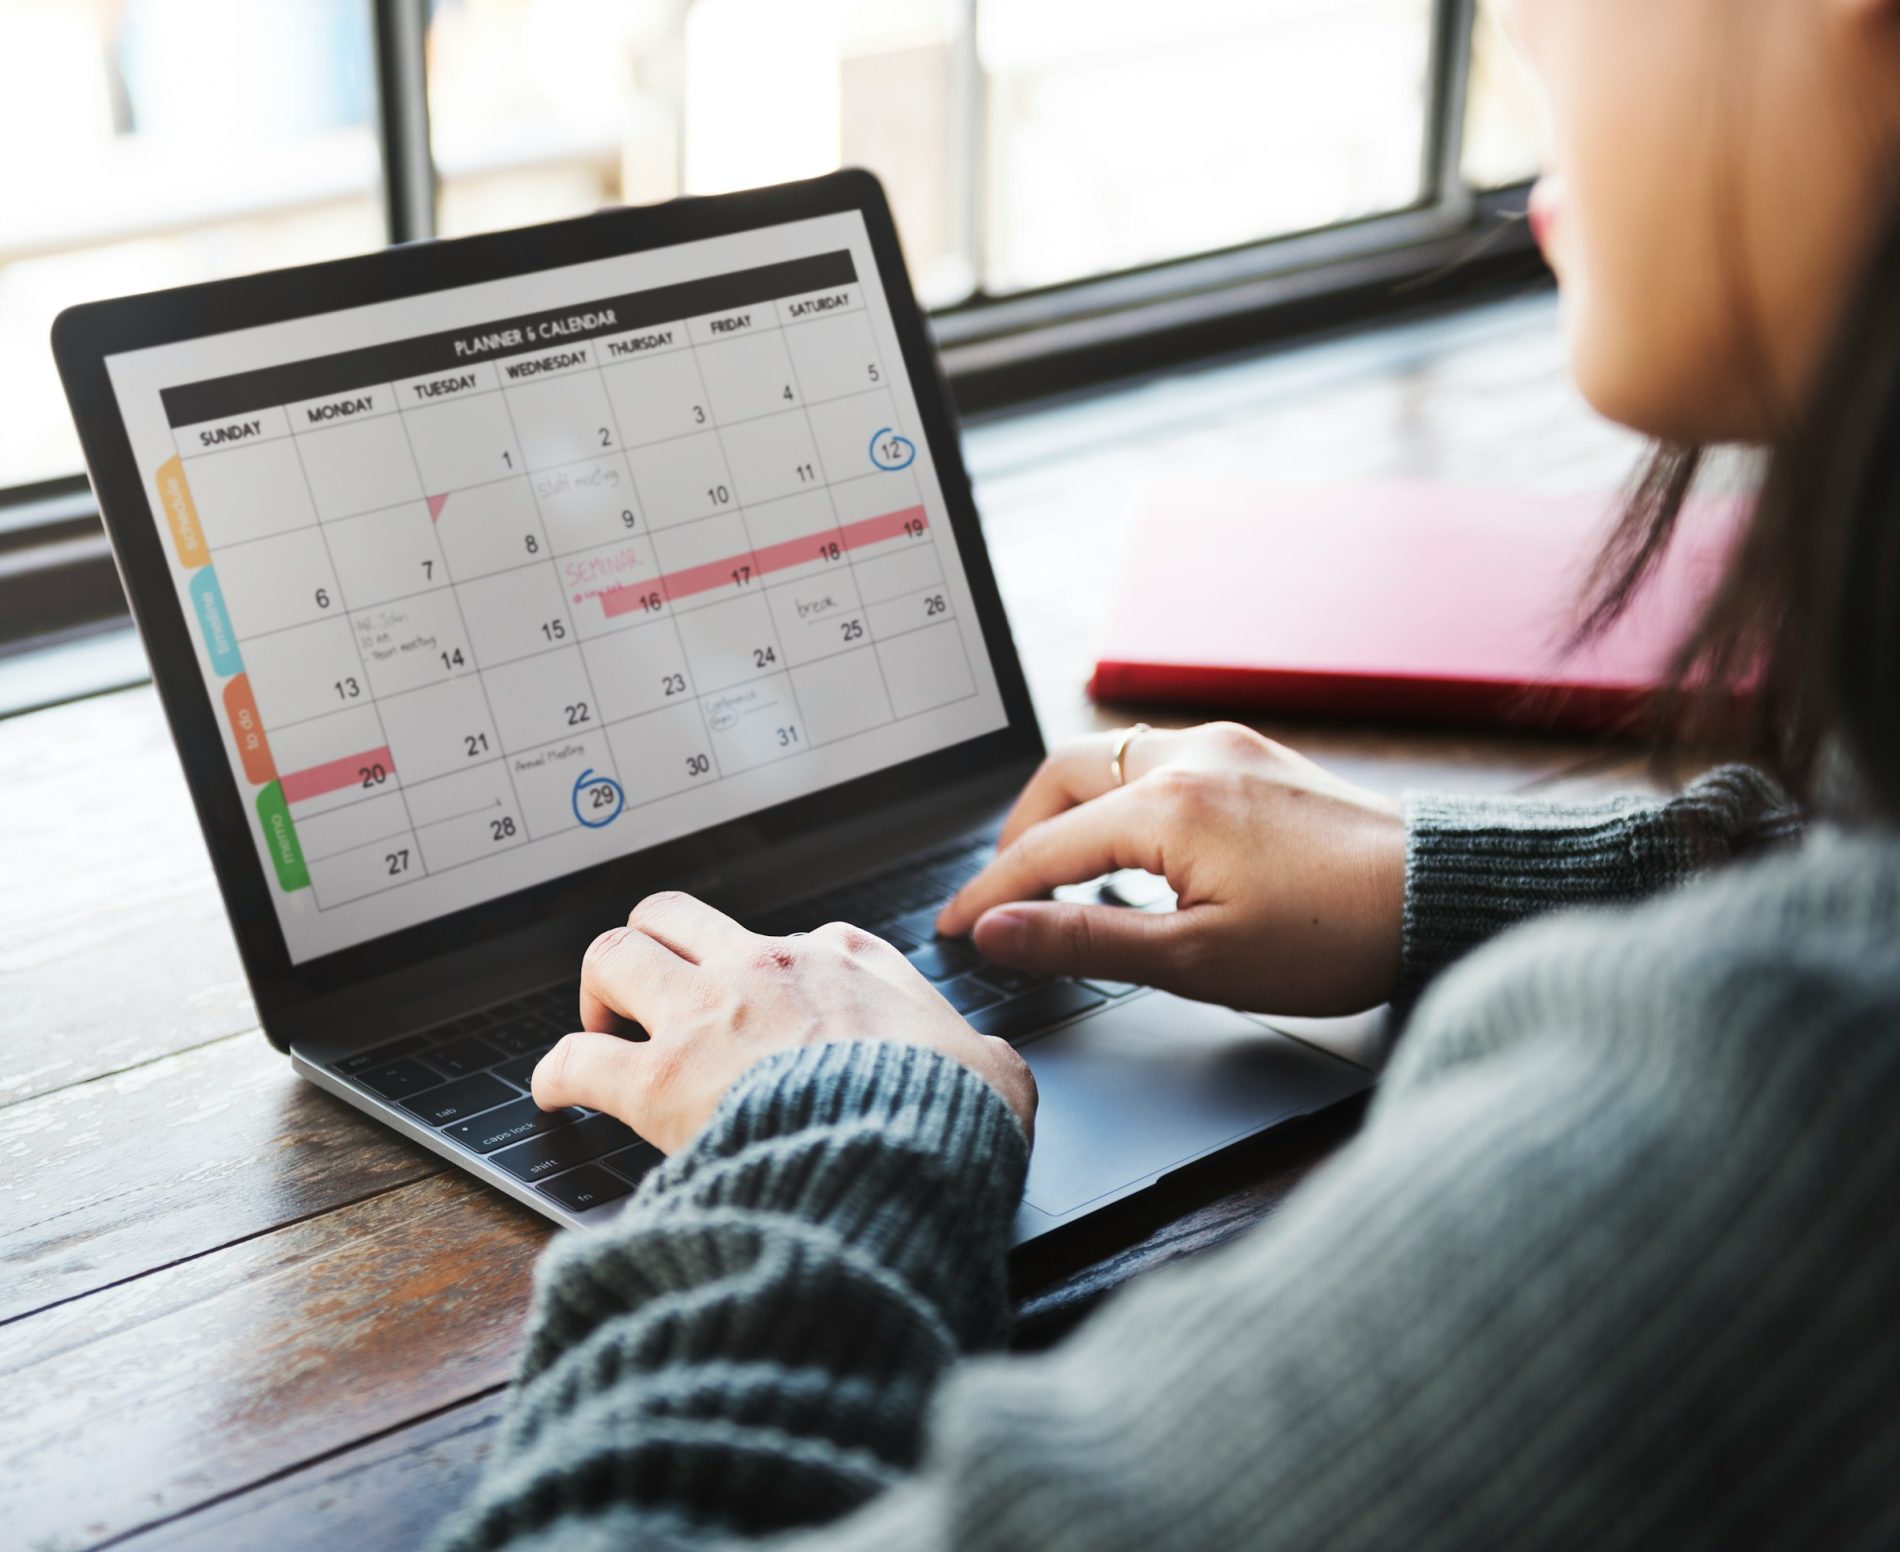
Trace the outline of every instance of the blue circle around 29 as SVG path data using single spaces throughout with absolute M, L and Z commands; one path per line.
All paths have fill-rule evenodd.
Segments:
M 879 470 L 894 471 L 909 467 L 916 458 L 916 446 L 909 438 L 896 434 L 893 428 L 885 427 L 876 431 L 870 441 L 869 450 L 871 461 Z
M 572 806 L 577 820 L 587 828 L 600 828 L 612 823 L 624 809 L 624 792 L 619 783 L 609 777 L 599 776 L 590 767 L 577 779 L 572 792 Z M 590 803 L 588 811 L 583 809 L 582 793 L 611 788 L 613 796 L 611 807 L 601 804 Z

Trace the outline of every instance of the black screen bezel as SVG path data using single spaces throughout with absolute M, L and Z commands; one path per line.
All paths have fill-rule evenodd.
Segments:
M 123 584 L 143 639 L 250 982 L 267 1029 L 273 1014 L 518 930 L 532 921 L 625 911 L 632 890 L 716 870 L 721 864 L 939 785 L 945 786 L 1038 758 L 1044 748 L 981 532 L 946 386 L 911 288 L 884 191 L 871 173 L 850 169 L 808 181 L 752 191 L 607 211 L 534 228 L 402 246 L 359 257 L 83 305 L 64 311 L 53 324 L 53 348 Z M 1008 720 L 1004 729 L 297 965 L 291 961 L 240 790 L 232 775 L 210 689 L 199 670 L 185 615 L 104 362 L 109 355 L 837 213 L 862 214 Z

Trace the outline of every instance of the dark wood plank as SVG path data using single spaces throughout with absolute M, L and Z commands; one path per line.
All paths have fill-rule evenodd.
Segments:
M 120 1544 L 129 1552 L 226 1552 L 233 1548 L 268 1548 L 273 1552 L 410 1552 L 424 1543 L 450 1507 L 461 1502 L 473 1488 L 505 1404 L 505 1394 L 496 1391 L 135 1536 Z
M 441 1161 L 300 1079 L 258 1032 L 223 1040 L 0 1110 L 0 1154 L 14 1189 L 0 1197 L 0 1319 L 11 1318 L 443 1170 Z
M 7 1539 L 38 1552 L 68 1552 L 182 1513 L 394 1428 L 490 1392 L 509 1377 L 536 1257 L 549 1235 L 545 1222 L 461 1175 L 441 1175 L 228 1247 L 0 1328 L 0 1371 L 9 1401 L 0 1428 L 0 1480 L 6 1481 Z
M 7 1062 L 0 1068 L 0 1106 L 254 1027 L 256 1018 L 174 751 L 153 690 L 147 686 L 0 723 L 0 863 L 10 887 L 0 890 L 0 980 L 6 987 Z
M 506 1391 L 495 1391 L 172 1519 L 123 1543 L 130 1552 L 219 1552 L 228 1547 L 269 1547 L 274 1552 L 370 1552 L 417 1547 L 474 1485 L 507 1402 Z M 1257 1227 L 1282 1206 L 1299 1182 L 1355 1132 L 1362 1111 L 1349 1105 L 1210 1167 L 1198 1176 L 1014 1264 L 1012 1278 L 1020 1300 L 1011 1345 L 1021 1351 L 1046 1349 L 1082 1321 L 1104 1297 L 1138 1274 L 1223 1245 Z
M 269 1547 L 278 1552 L 337 1548 L 370 1549 L 416 1547 L 473 1486 L 506 1402 L 505 1392 L 493 1389 L 446 1410 L 208 1502 L 200 1511 L 185 1510 L 125 1543 L 138 1552 L 180 1552 L 186 1548 Z M 1014 1277 L 1023 1296 L 1012 1344 L 1021 1349 L 1044 1348 L 1078 1323 L 1105 1296 L 1137 1273 L 1216 1247 L 1252 1229 L 1279 1208 L 1306 1173 L 1331 1154 L 1358 1126 L 1359 1108 L 1351 1105 L 1269 1139 L 1120 1214 L 1017 1264 Z M 91 1349 L 66 1349 L 77 1362 Z

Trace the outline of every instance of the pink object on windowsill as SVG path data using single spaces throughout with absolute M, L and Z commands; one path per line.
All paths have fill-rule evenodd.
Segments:
M 1176 704 L 1317 715 L 1606 731 L 1626 726 L 1649 706 L 1672 655 L 1719 575 L 1742 508 L 1733 500 L 1702 502 L 1686 513 L 1674 546 L 1646 592 L 1608 634 L 1572 655 L 1562 652 L 1587 572 L 1614 520 L 1614 495 L 1562 498 L 1424 481 L 1263 491 L 1256 487 L 1188 487 L 1139 521 L 1089 690 L 1098 701 Z

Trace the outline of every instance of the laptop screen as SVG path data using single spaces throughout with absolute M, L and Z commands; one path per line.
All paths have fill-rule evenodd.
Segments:
M 105 361 L 293 964 L 300 963 L 1003 729 L 1008 722 L 861 215 L 852 211 L 111 355 Z

